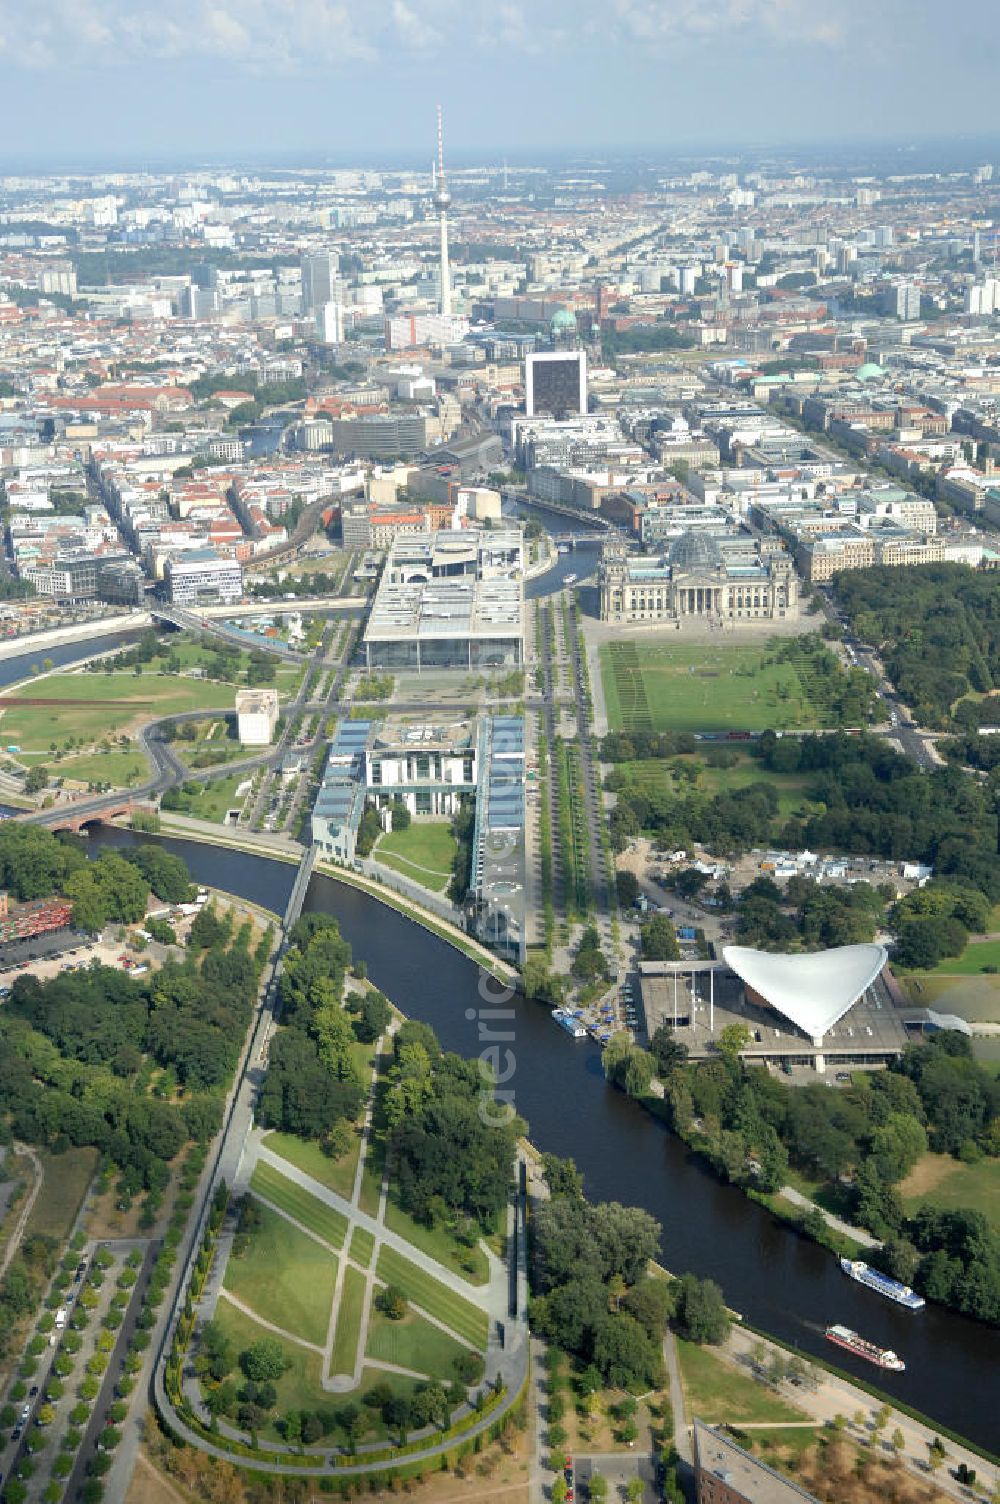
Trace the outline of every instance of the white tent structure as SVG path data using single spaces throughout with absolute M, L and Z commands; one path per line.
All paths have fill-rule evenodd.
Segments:
M 737 945 L 723 948 L 723 959 L 744 983 L 811 1038 L 816 1048 L 822 1044 L 823 1037 L 869 988 L 881 972 L 887 960 L 887 951 L 882 945 L 863 943 L 807 954 L 779 955 Z

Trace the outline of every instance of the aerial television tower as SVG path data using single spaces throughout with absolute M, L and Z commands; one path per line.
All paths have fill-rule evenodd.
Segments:
M 448 210 L 451 204 L 451 197 L 445 178 L 443 158 L 443 133 L 442 108 L 440 103 L 437 107 L 437 157 L 433 191 L 433 203 L 438 212 L 440 240 L 440 314 L 444 317 L 451 316 L 451 296 L 448 239 Z

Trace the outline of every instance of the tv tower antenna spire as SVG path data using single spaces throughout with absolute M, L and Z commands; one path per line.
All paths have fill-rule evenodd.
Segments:
M 433 189 L 433 203 L 438 212 L 440 241 L 440 312 L 443 318 L 451 316 L 451 296 L 448 239 L 448 210 L 451 204 L 451 196 L 447 186 L 444 169 L 443 142 L 443 123 L 442 106 L 437 104 L 437 155 Z

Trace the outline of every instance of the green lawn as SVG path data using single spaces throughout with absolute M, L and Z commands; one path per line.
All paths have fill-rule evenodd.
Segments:
M 401 1321 L 393 1321 L 373 1308 L 369 1324 L 366 1356 L 393 1363 L 416 1372 L 446 1380 L 456 1379 L 455 1360 L 466 1348 L 454 1338 L 410 1310 Z
M 366 1228 L 356 1225 L 353 1230 L 349 1252 L 351 1258 L 359 1265 L 367 1269 L 370 1265 L 375 1243 L 374 1235 Z
M 325 1154 L 317 1142 L 273 1130 L 265 1136 L 267 1149 L 278 1155 L 325 1187 L 348 1199 L 352 1196 L 358 1158 L 361 1146 L 360 1132 L 353 1137 L 351 1149 L 340 1159 L 335 1160 Z
M 389 832 L 381 837 L 373 853 L 374 859 L 436 892 L 443 892 L 451 879 L 452 863 L 457 847 L 448 822 L 413 822 L 406 830 Z
M 779 1398 L 769 1390 L 718 1357 L 711 1349 L 677 1338 L 678 1354 L 689 1412 L 709 1423 L 772 1422 L 778 1423 L 808 1420 L 808 1416 Z
M 1000 967 L 1000 939 L 973 941 L 966 946 L 958 957 L 946 957 L 928 972 L 919 972 L 919 976 L 975 976 L 983 973 L 987 966 Z
M 345 1273 L 330 1363 L 330 1375 L 352 1375 L 355 1368 L 366 1284 L 365 1276 L 348 1264 Z
M 228 708 L 234 695 L 231 687 L 211 681 L 158 675 L 55 673 L 1 698 L 0 734 L 5 743 L 15 743 L 26 751 L 47 752 L 52 742 L 64 747 L 71 736 L 95 746 L 106 737 L 132 730 L 143 721 L 160 716 L 215 707 Z M 36 704 L 23 703 L 33 699 L 52 703 Z
M 907 1214 L 912 1215 L 923 1204 L 946 1210 L 971 1208 L 984 1214 L 1000 1230 L 1000 1160 L 986 1157 L 976 1164 L 967 1165 L 947 1155 L 929 1153 L 922 1158 L 899 1188 Z
M 392 1248 L 383 1247 L 378 1258 L 377 1273 L 381 1279 L 398 1287 L 407 1300 L 419 1306 L 430 1315 L 441 1321 L 470 1344 L 485 1351 L 488 1333 L 487 1313 L 418 1268 Z
M 711 731 L 810 728 L 819 724 L 816 712 L 794 665 L 763 661 L 771 656 L 766 647 L 707 644 L 697 645 L 650 639 L 603 644 L 599 652 L 603 689 L 610 727 L 617 730 L 633 729 Z
M 343 1214 L 328 1205 L 266 1163 L 260 1162 L 255 1166 L 251 1179 L 251 1188 L 335 1248 L 340 1249 L 343 1244 L 347 1227 L 347 1219 Z
M 473 1285 L 485 1285 L 489 1278 L 489 1265 L 485 1254 L 479 1246 L 470 1249 L 462 1246 L 446 1228 L 441 1226 L 430 1227 L 417 1221 L 399 1206 L 395 1198 L 395 1189 L 391 1184 L 386 1206 L 385 1222 L 389 1229 L 398 1233 L 415 1246 Z M 464 1267 L 463 1260 L 467 1260 L 470 1268 Z
M 262 1318 L 307 1341 L 320 1345 L 325 1342 L 337 1270 L 337 1258 L 312 1237 L 296 1228 L 284 1217 L 260 1203 L 261 1227 L 250 1237 L 246 1251 L 241 1258 L 229 1257 L 224 1280 L 224 1286 Z
M 70 755 L 58 761 L 50 757 L 41 759 L 54 777 L 100 783 L 108 783 L 115 787 L 124 788 L 144 781 L 149 775 L 149 762 L 142 751 L 132 748 L 86 753 L 78 756 Z

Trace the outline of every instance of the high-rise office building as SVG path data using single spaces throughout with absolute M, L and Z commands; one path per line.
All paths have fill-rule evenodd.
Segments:
M 339 269 L 339 256 L 334 252 L 318 252 L 304 255 L 301 260 L 303 310 L 307 312 L 313 311 L 334 300 Z
M 903 321 L 912 321 L 920 318 L 921 296 L 919 287 L 910 283 L 901 283 L 896 286 L 895 293 L 895 313 L 897 318 Z
M 323 343 L 337 345 L 344 342 L 345 330 L 344 305 L 338 301 L 329 301 L 320 306 L 316 311 L 316 324 L 319 337 Z
M 546 415 L 557 419 L 587 414 L 587 379 L 585 350 L 530 353 L 525 361 L 525 410 L 528 417 Z

